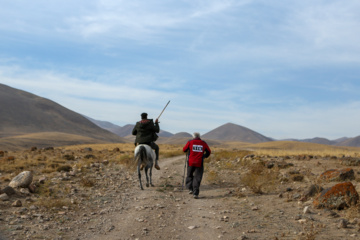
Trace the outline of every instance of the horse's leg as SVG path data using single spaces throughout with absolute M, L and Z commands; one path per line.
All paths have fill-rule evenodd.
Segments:
M 149 176 L 150 174 L 150 184 L 153 188 L 154 186 L 152 183 L 152 176 L 153 162 L 151 162 Z
M 141 177 L 140 162 L 140 160 L 137 167 L 139 180 L 141 190 L 144 190 L 142 184 Z
M 149 187 L 149 182 L 148 171 L 149 167 L 147 165 L 145 168 L 146 182 L 147 180 L 146 185 L 146 187 Z

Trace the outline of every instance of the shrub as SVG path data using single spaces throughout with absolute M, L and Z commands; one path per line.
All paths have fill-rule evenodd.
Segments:
M 75 160 L 75 159 L 74 155 L 71 155 L 67 154 L 63 156 L 64 159 L 69 160 Z
M 93 187 L 95 184 L 96 183 L 92 180 L 88 178 L 81 178 L 81 184 L 85 187 Z
M 274 189 L 276 185 L 274 184 L 277 182 L 279 173 L 277 169 L 268 169 L 265 167 L 260 163 L 255 163 L 248 167 L 250 167 L 249 171 L 243 175 L 241 179 L 243 184 L 247 186 L 255 193 L 261 194 L 265 191 L 270 191 Z
M 61 165 L 63 166 L 59 166 L 57 169 L 58 172 L 64 171 L 65 172 L 70 172 L 72 169 L 73 168 L 69 165 Z

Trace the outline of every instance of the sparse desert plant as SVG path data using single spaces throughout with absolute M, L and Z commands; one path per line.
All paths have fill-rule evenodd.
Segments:
M 218 171 L 214 170 L 209 170 L 209 171 L 204 173 L 204 175 L 207 181 L 211 184 L 217 184 L 220 180 L 219 176 Z
M 58 198 L 42 198 L 37 201 L 36 204 L 37 205 L 40 207 L 44 207 L 48 209 L 61 208 L 65 206 L 69 206 L 68 207 L 72 205 L 70 199 L 64 198 L 60 198 L 56 197 Z
M 70 161 L 75 160 L 75 156 L 73 155 L 67 154 L 63 156 L 63 158 Z
M 69 165 L 61 165 L 63 166 L 59 166 L 57 169 L 58 172 L 64 171 L 65 172 L 70 172 L 72 169 L 73 168 Z
M 136 163 L 133 156 L 131 156 L 127 154 L 120 156 L 120 163 L 122 164 L 126 167 L 132 170 L 134 170 L 136 167 Z
M 82 186 L 87 187 L 92 187 L 96 184 L 95 183 L 92 179 L 82 177 L 80 183 L 81 181 Z
M 160 192 L 165 192 L 171 190 L 175 189 L 174 188 L 174 185 L 170 184 L 168 180 L 169 179 L 165 179 L 165 181 L 159 185 L 159 186 L 156 190 Z
M 161 151 L 160 156 L 162 158 L 168 158 L 181 155 L 184 155 L 184 152 L 183 151 L 178 149 L 173 149 L 175 150 Z
M 299 239 L 304 240 L 315 240 L 317 236 L 323 227 L 322 225 L 318 224 L 319 225 L 314 225 L 314 223 L 309 223 L 311 224 L 306 224 L 303 229 L 303 231 L 304 235 Z
M 357 218 L 358 220 L 360 217 L 360 203 L 358 200 L 358 203 L 354 205 L 352 205 L 348 208 L 345 210 L 343 211 L 345 211 L 345 215 L 346 219 L 350 220 L 353 219 Z
M 278 177 L 279 173 L 278 169 L 274 168 L 272 169 L 268 169 L 265 167 L 260 163 L 253 163 L 249 168 L 248 172 L 245 173 L 241 178 L 242 183 L 246 186 L 250 188 L 254 193 L 261 194 L 267 191 L 271 191 L 272 190 L 276 187 L 276 182 L 278 182 Z
M 208 161 L 217 161 L 232 160 L 241 159 L 247 155 L 251 154 L 252 152 L 244 150 L 228 151 L 230 150 L 221 150 L 217 151 L 214 151 Z

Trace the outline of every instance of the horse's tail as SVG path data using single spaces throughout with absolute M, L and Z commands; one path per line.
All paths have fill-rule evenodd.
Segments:
M 146 148 L 144 146 L 140 146 L 139 149 L 139 150 L 136 156 L 137 164 L 140 160 L 140 164 L 144 164 L 147 165 L 149 161 L 147 157 L 147 155 Z

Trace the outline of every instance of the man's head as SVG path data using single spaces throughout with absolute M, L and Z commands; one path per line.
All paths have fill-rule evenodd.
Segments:
M 149 114 L 146 113 L 142 113 L 141 115 L 141 119 L 147 119 L 147 115 Z
M 200 138 L 200 133 L 196 132 L 193 133 L 193 138 Z

